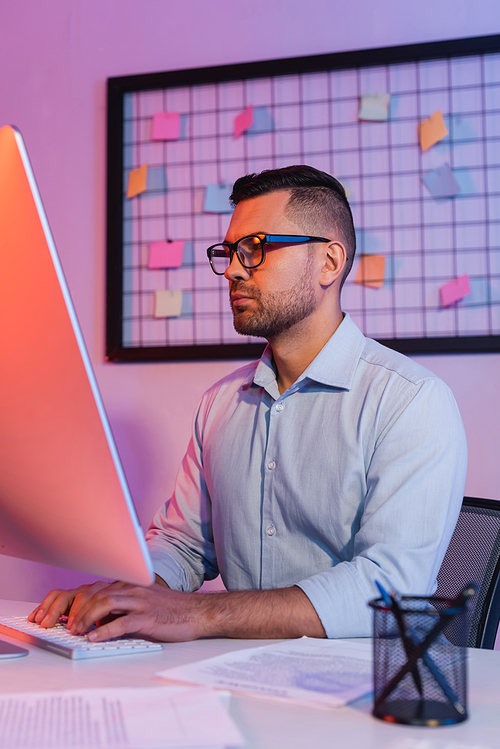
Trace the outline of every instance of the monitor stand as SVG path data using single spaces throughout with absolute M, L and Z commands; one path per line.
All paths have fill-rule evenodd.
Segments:
M 10 643 L 1 639 L 0 640 L 0 659 L 6 658 L 21 657 L 28 655 L 29 651 L 16 645 Z

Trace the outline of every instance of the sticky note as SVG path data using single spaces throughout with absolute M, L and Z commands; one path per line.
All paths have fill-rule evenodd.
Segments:
M 275 126 L 271 111 L 266 107 L 253 107 L 253 123 L 247 128 L 247 132 L 252 135 L 255 135 L 273 131 Z
M 354 283 L 373 288 L 380 288 L 384 282 L 385 264 L 385 256 L 373 254 L 360 255 L 359 263 Z
M 177 317 L 180 315 L 182 306 L 182 290 L 177 289 L 175 290 L 157 290 L 155 293 L 155 309 L 154 314 L 156 318 Z
M 457 278 L 440 287 L 440 298 L 442 306 L 448 306 L 454 303 L 470 293 L 470 285 L 468 275 L 465 274 Z
M 148 267 L 152 269 L 169 268 L 181 266 L 184 246 L 184 241 L 157 241 L 151 243 L 149 249 L 149 260 Z
M 152 123 L 151 138 L 153 140 L 177 140 L 180 136 L 180 113 L 176 112 L 159 112 L 154 114 Z
M 232 187 L 229 185 L 207 184 L 205 193 L 204 210 L 206 212 L 219 213 L 232 213 L 233 209 L 229 202 L 229 197 L 232 191 Z
M 448 134 L 441 110 L 436 110 L 429 118 L 421 122 L 418 128 L 419 138 L 421 147 L 424 152 L 434 145 Z
M 389 110 L 390 94 L 365 94 L 361 96 L 361 103 L 358 117 L 360 120 L 373 121 L 381 121 L 388 120 L 389 116 Z
M 448 128 L 451 132 L 454 141 L 463 140 L 475 140 L 478 136 L 478 132 L 473 126 L 474 118 L 472 117 L 468 118 L 461 115 L 455 115 L 449 119 Z
M 238 115 L 236 117 L 234 121 L 234 137 L 237 138 L 251 126 L 253 122 L 253 107 L 254 106 L 250 105 Z
M 148 165 L 144 164 L 139 167 L 130 171 L 129 176 L 127 194 L 127 198 L 131 198 L 145 191 L 147 183 L 147 175 Z
M 438 198 L 448 198 L 457 195 L 460 191 L 460 187 L 448 163 L 446 162 L 436 169 L 423 175 L 422 180 L 433 197 Z

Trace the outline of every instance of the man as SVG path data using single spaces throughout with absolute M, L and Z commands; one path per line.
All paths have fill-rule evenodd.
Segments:
M 371 630 L 368 600 L 377 594 L 375 580 L 402 593 L 431 593 L 460 508 L 466 472 L 466 444 L 460 417 L 451 392 L 436 376 L 403 356 L 365 338 L 341 307 L 340 291 L 354 259 L 355 237 L 350 209 L 340 182 L 310 167 L 297 166 L 246 176 L 235 183 L 232 199 L 236 205 L 224 243 L 208 248 L 212 269 L 227 278 L 236 331 L 266 338 L 270 342 L 260 361 L 246 365 L 217 383 L 204 395 L 196 415 L 192 438 L 178 475 L 173 496 L 157 514 L 147 536 L 158 582 L 150 588 L 101 582 L 70 591 L 53 591 L 29 617 L 47 627 L 69 609 L 69 631 L 84 633 L 94 621 L 106 621 L 88 637 L 96 641 L 136 631 L 168 642 L 210 636 L 258 638 L 369 636 Z M 229 591 L 202 595 L 191 593 L 219 572 Z

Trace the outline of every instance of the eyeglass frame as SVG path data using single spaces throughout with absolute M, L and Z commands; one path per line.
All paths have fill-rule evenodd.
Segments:
M 293 235 L 263 234 L 259 233 L 244 236 L 235 242 L 231 243 L 225 241 L 214 244 L 207 249 L 207 255 L 211 268 L 216 275 L 223 276 L 227 268 L 221 273 L 215 270 L 212 259 L 211 252 L 214 248 L 223 246 L 228 248 L 229 252 L 229 263 L 227 267 L 230 266 L 235 253 L 242 267 L 248 270 L 253 270 L 263 264 L 266 256 L 265 245 L 273 242 L 288 244 L 305 244 L 311 242 L 331 242 L 333 240 L 322 237 L 309 236 L 305 235 Z M 238 245 L 244 240 L 249 238 L 258 238 L 260 243 L 261 259 L 256 265 L 249 266 L 244 263 L 237 252 Z

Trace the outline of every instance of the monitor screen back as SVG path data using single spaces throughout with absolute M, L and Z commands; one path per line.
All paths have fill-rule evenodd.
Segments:
M 138 522 L 57 254 L 21 136 L 14 127 L 0 127 L 0 511 L 0 553 L 33 561 L 86 572 L 97 576 L 148 585 L 153 579 L 152 567 L 141 527 Z

